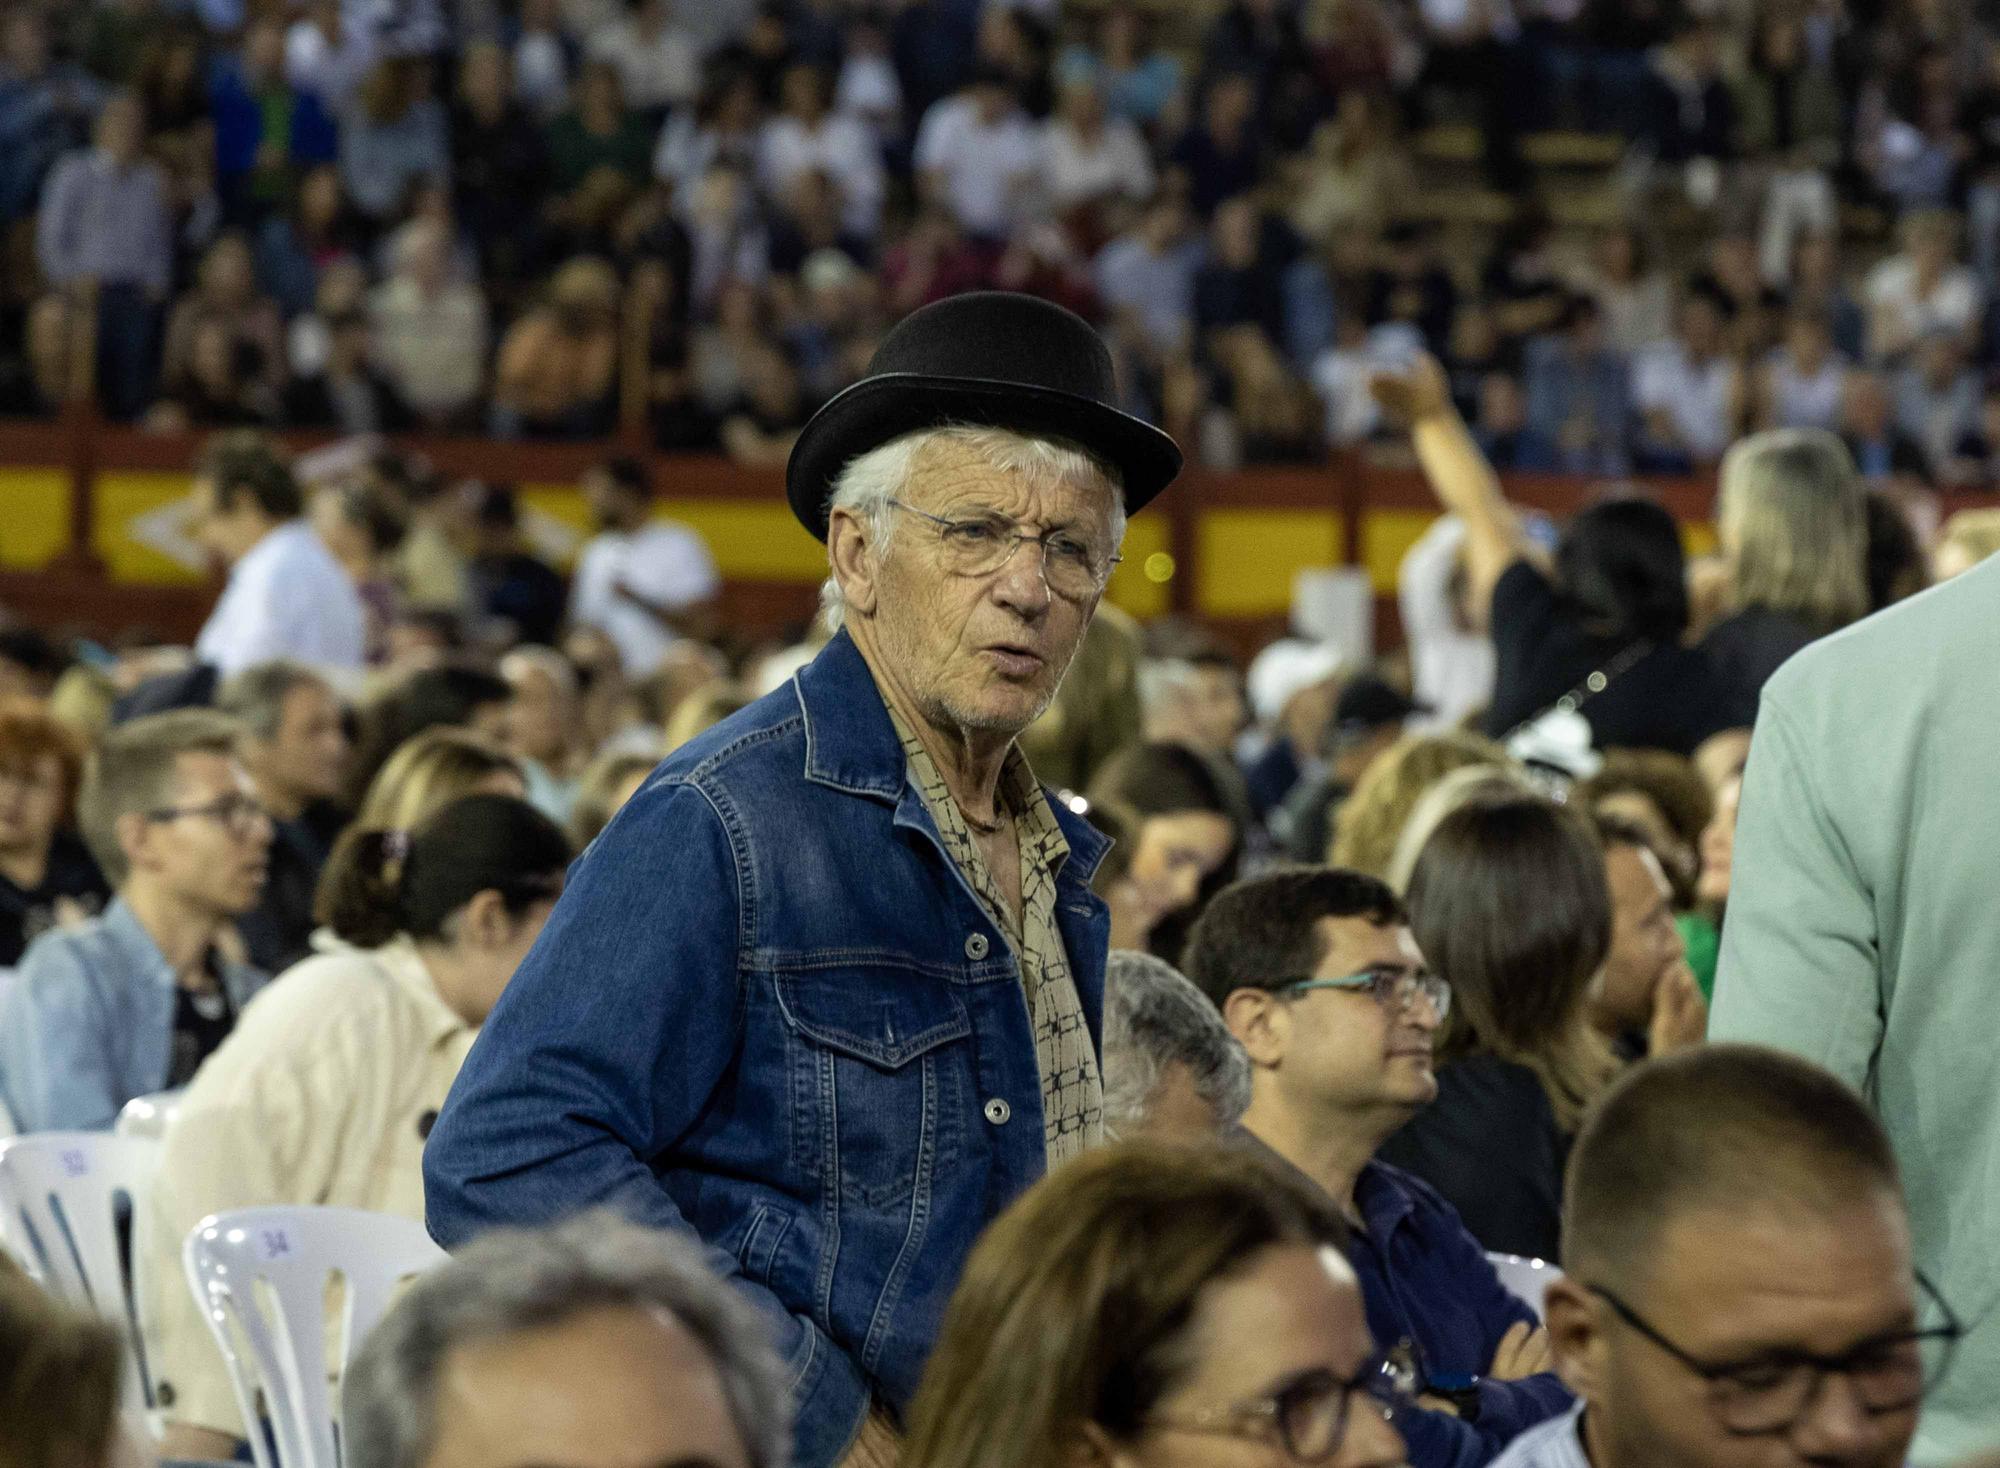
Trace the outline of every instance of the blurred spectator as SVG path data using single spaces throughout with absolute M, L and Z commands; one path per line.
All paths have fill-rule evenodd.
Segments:
M 689 252 L 687 293 L 690 310 L 703 316 L 720 315 L 720 302 L 731 285 L 755 292 L 762 287 L 770 271 L 770 240 L 755 203 L 747 172 L 719 162 L 700 178 L 678 216 L 687 233 Z M 885 259 L 885 279 L 891 268 Z
M 550 283 L 544 303 L 517 320 L 503 339 L 495 368 L 494 427 L 500 434 L 579 438 L 600 437 L 611 424 L 618 360 L 618 280 L 610 266 L 596 258 L 580 257 L 563 264 Z
M 394 573 L 395 557 L 408 532 L 408 506 L 391 487 L 368 477 L 354 482 L 330 486 L 315 494 L 310 510 L 314 530 L 355 587 L 365 610 L 367 658 L 370 665 L 380 665 L 388 656 L 388 631 L 400 613 L 401 595 Z
M 1411 195 L 1415 179 L 1406 153 L 1395 135 L 1387 100 L 1376 93 L 1356 88 L 1340 93 L 1333 116 L 1315 127 L 1303 160 L 1302 184 L 1289 207 L 1289 218 L 1300 235 L 1307 240 L 1322 240 L 1339 231 L 1379 231 Z
M 1907 465 L 1925 466 L 1923 450 L 1900 431 L 1894 421 L 1894 402 L 1889 385 L 1880 373 L 1854 370 L 1845 379 L 1839 430 L 1865 479 L 1878 484 Z
M 718 434 L 725 452 L 737 464 L 782 468 L 807 417 L 796 370 L 781 351 L 761 347 L 745 359 L 741 396 L 723 413 Z
M 517 495 L 509 485 L 479 486 L 474 520 L 477 547 L 471 565 L 475 604 L 485 616 L 504 619 L 512 642 L 552 646 L 558 635 L 566 610 L 567 588 L 562 576 L 534 554 L 522 532 Z
M 1232 758 L 1235 745 L 1247 722 L 1248 712 L 1241 675 L 1232 659 L 1221 650 L 1197 651 L 1188 658 L 1151 659 L 1139 665 L 1138 690 L 1144 714 L 1143 737 L 1151 743 L 1179 743 L 1215 760 Z
M 1688 473 L 1717 462 L 1733 437 L 1744 405 L 1745 386 L 1740 365 L 1725 353 L 1726 304 L 1714 291 L 1696 286 L 1685 293 L 1678 307 L 1675 336 L 1642 352 L 1633 369 L 1633 398 L 1640 415 L 1635 465 L 1646 473 Z
M 132 1366 L 119 1327 L 88 1307 L 61 1302 L 9 1256 L 0 1256 L 0 1397 L 10 1454 L 29 1468 L 60 1464 L 105 1465 L 143 1461 L 144 1452 L 121 1418 L 123 1376 Z
M 1112 316 L 1113 338 L 1152 362 L 1187 350 L 1193 343 L 1196 281 L 1203 262 L 1203 243 L 1189 234 L 1186 210 L 1170 192 L 1155 197 L 1134 229 L 1107 244 L 1094 263 L 1094 276 L 1099 297 Z
M 1244 845 L 1244 816 L 1217 766 L 1184 745 L 1147 743 L 1133 746 L 1108 761 L 1094 776 L 1086 793 L 1092 804 L 1107 804 L 1139 822 L 1132 838 L 1130 876 L 1142 889 L 1160 898 L 1150 949 L 1171 963 L 1177 960 L 1187 932 L 1213 895 L 1236 878 Z
M 0 1088 L 16 1124 L 26 1131 L 109 1129 L 123 1105 L 134 1097 L 184 1085 L 233 1028 L 237 1014 L 269 976 L 228 957 L 220 940 L 229 922 L 254 907 L 262 891 L 272 827 L 234 753 L 236 725 L 208 711 L 183 710 L 131 721 L 105 735 L 85 776 L 79 803 L 81 828 L 118 895 L 104 914 L 75 929 L 47 932 L 30 947 L 0 1008 Z
M 282 415 L 287 426 L 330 429 L 349 436 L 407 431 L 413 421 L 393 383 L 375 368 L 377 352 L 374 329 L 366 315 L 356 311 L 331 319 L 327 359 L 317 370 L 292 381 L 285 390 Z
M 1675 919 L 1673 889 L 1645 832 L 1630 822 L 1601 814 L 1594 821 L 1602 845 L 1613 918 L 1611 943 L 1600 983 L 1592 985 L 1588 1005 L 1590 1021 L 1625 1061 L 1660 1055 L 1700 1043 L 1705 1036 L 1707 1009 L 1694 973 L 1686 961 L 1686 946 Z
M 305 505 L 289 466 L 260 434 L 242 433 L 225 436 L 208 446 L 196 471 L 197 540 L 230 570 L 226 587 L 195 642 L 196 655 L 226 677 L 272 658 L 290 657 L 315 669 L 338 672 L 359 670 L 365 657 L 365 612 L 353 584 L 302 517 Z
M 1194 298 L 1198 342 L 1205 351 L 1215 352 L 1217 332 L 1243 324 L 1258 328 L 1268 340 L 1275 340 L 1283 333 L 1283 303 L 1279 273 L 1264 251 L 1266 220 L 1253 196 L 1225 200 L 1213 213 L 1207 261 L 1196 272 Z
M 1960 444 L 1979 430 L 1982 396 L 1980 380 L 1967 361 L 1962 339 L 1953 333 L 1941 331 L 1930 334 L 1917 343 L 1893 379 L 1895 428 L 1920 448 L 1935 475 L 1956 455 Z
M 322 163 L 305 171 L 298 181 L 288 207 L 268 213 L 259 228 L 256 247 L 256 274 L 259 285 L 273 298 L 288 319 L 313 309 L 324 270 L 333 262 L 353 257 L 357 231 L 346 201 L 338 168 Z
M 1038 172 L 1049 205 L 1060 217 L 1084 210 L 1094 211 L 1090 224 L 1100 231 L 1106 206 L 1146 200 L 1154 193 L 1154 171 L 1144 141 L 1133 122 L 1108 113 L 1101 77 L 1093 62 L 1084 58 L 1065 61 L 1060 67 L 1056 111 L 1040 128 L 1041 159 Z
M 727 164 L 747 176 L 755 170 L 761 122 L 761 102 L 754 80 L 738 68 L 717 68 L 707 80 L 695 107 L 675 110 L 662 129 L 651 163 L 655 175 L 672 186 L 684 208 L 715 164 Z
M 1984 295 L 1972 270 L 1958 260 L 1958 221 L 1948 213 L 1927 209 L 1907 216 L 1899 229 L 1901 250 L 1869 271 L 1862 288 L 1867 315 L 1867 352 L 1874 364 L 1900 356 L 1928 336 L 1943 331 L 1970 343 L 1979 324 Z
M 599 533 L 583 548 L 577 563 L 570 610 L 573 623 L 602 629 L 614 642 L 627 677 L 640 678 L 653 670 L 679 636 L 703 637 L 708 633 L 719 582 L 712 556 L 699 536 L 685 525 L 652 518 L 652 480 L 643 463 L 618 458 L 590 470 L 583 485 Z
M 578 781 L 567 830 L 574 850 L 581 853 L 646 782 L 659 761 L 654 753 L 612 751 L 601 754 L 587 766 Z
M 1469 769 L 1496 771 L 1505 779 L 1516 767 L 1501 747 L 1479 735 L 1453 730 L 1440 733 L 1405 736 L 1374 761 L 1335 815 L 1333 839 L 1327 852 L 1327 864 L 1386 880 L 1415 811 L 1429 793 L 1457 771 Z
M 1931 557 L 1936 580 L 1944 581 L 1964 573 L 2000 551 L 2000 509 L 1968 509 L 1959 511 L 1946 521 Z
M 643 114 L 661 114 L 694 101 L 699 86 L 701 55 L 677 12 L 693 8 L 666 0 L 625 0 L 626 16 L 588 36 L 587 53 L 591 60 L 607 62 L 617 70 L 625 101 Z
M 340 166 L 347 195 L 361 215 L 381 226 L 396 217 L 417 183 L 447 180 L 450 167 L 448 119 L 443 105 L 431 95 L 427 65 L 410 58 L 392 58 L 376 63 L 358 93 L 353 106 L 341 116 Z
M 1188 128 L 1166 153 L 1170 181 L 1180 188 L 1197 217 L 1205 221 L 1218 203 L 1253 190 L 1258 184 L 1265 159 L 1265 146 L 1256 126 L 1257 91 L 1253 78 L 1238 71 L 1218 73 L 1207 85 L 1198 122 Z
M 222 235 L 204 256 L 194 289 L 182 296 L 168 316 L 162 370 L 170 388 L 186 379 L 193 363 L 195 339 L 202 323 L 216 323 L 225 330 L 229 357 L 247 392 L 260 402 L 272 402 L 283 385 L 286 364 L 282 318 L 275 302 L 259 292 L 249 245 L 241 235 L 230 233 Z
M 1434 231 L 1424 225 L 1405 222 L 1393 226 L 1385 233 L 1377 258 L 1367 276 L 1364 308 L 1366 324 L 1371 328 L 1389 324 L 1400 325 L 1417 334 L 1412 346 L 1437 352 L 1446 348 L 1458 302 L 1458 289 L 1438 253 Z
M 1088 62 L 1100 69 L 1105 105 L 1111 114 L 1146 129 L 1161 123 L 1180 98 L 1181 66 L 1175 55 L 1149 45 L 1150 18 L 1136 5 L 1121 0 L 1105 6 L 1098 18 L 1094 45 L 1074 45 L 1060 57 L 1058 65 L 1066 67 Z
M 1444 516 L 1433 523 L 1407 552 L 1398 571 L 1398 606 L 1410 659 L 1413 695 L 1429 712 L 1419 718 L 1420 727 L 1456 728 L 1491 697 L 1494 674 L 1494 651 L 1486 629 L 1488 608 L 1473 601 L 1464 562 L 1465 526 L 1455 516 Z
M 536 118 L 545 122 L 562 109 L 568 94 L 574 49 L 564 31 L 558 0 L 521 0 L 516 38 L 510 53 L 518 101 Z
M 329 115 L 344 123 L 350 107 L 377 63 L 377 47 L 366 26 L 349 23 L 342 0 L 310 0 L 304 15 L 290 26 L 285 43 L 285 76 L 292 86 L 315 97 Z
M 1518 43 L 1519 24 L 1507 0 L 1418 0 L 1414 7 L 1424 59 L 1416 84 L 1417 96 L 1439 89 L 1468 92 L 1475 98 L 1487 177 L 1493 187 L 1505 191 L 1518 187 L 1524 178 L 1518 150 L 1518 132 L 1525 114 L 1520 99 L 1531 86 Z
M 525 801 L 525 781 L 519 766 L 494 738 L 466 728 L 435 724 L 397 746 L 368 782 L 351 825 L 357 830 L 413 830 L 454 801 L 474 794 L 502 795 Z
M 1503 472 L 1551 473 L 1561 467 L 1557 442 L 1530 421 L 1524 392 L 1519 378 L 1505 371 L 1492 371 L 1481 379 L 1475 438 L 1493 466 Z
M 12 360 L 0 355 L 0 417 L 54 418 L 68 402 L 82 395 L 89 384 L 77 381 L 89 359 L 88 343 L 77 341 L 82 308 L 54 293 L 33 301 L 26 309 L 20 358 Z
M 1108 1139 L 1148 1138 L 1201 1144 L 1226 1135 L 1237 1125 L 1250 1097 L 1250 1068 L 1243 1050 L 1201 991 L 1175 969 L 1149 953 L 1113 950 L 1107 966 L 1104 1009 L 1105 1123 Z
M 86 749 L 81 735 L 27 697 L 10 696 L 0 703 L 0 967 L 15 968 L 28 944 L 51 928 L 75 926 L 96 914 L 110 895 L 102 875 L 72 825 Z
M 856 118 L 830 111 L 829 80 L 823 69 L 807 63 L 789 67 L 783 79 L 783 109 L 763 124 L 757 147 L 757 177 L 767 196 L 783 195 L 803 172 L 815 171 L 825 176 L 837 190 L 844 229 L 863 240 L 872 239 L 878 230 L 886 185 L 878 145 L 868 129 Z
M 526 774 L 529 803 L 559 825 L 568 823 L 577 793 L 579 740 L 577 671 L 556 651 L 547 647 L 520 646 L 508 653 L 500 662 L 499 672 L 512 690 L 505 721 L 507 744 Z
M 866 124 L 879 146 L 900 148 L 905 126 L 903 88 L 890 52 L 890 44 L 884 18 L 866 11 L 851 12 L 846 23 L 845 45 L 834 86 L 834 109 Z
M 1397 743 L 1413 718 L 1427 711 L 1375 672 L 1362 672 L 1342 685 L 1325 742 L 1327 755 L 1316 775 L 1299 782 L 1268 821 L 1270 834 L 1290 859 L 1318 865 L 1330 843 L 1334 812 L 1348 800 L 1373 765 Z
M 1342 653 L 1334 644 L 1286 637 L 1266 646 L 1249 666 L 1247 690 L 1260 741 L 1246 767 L 1245 780 L 1252 807 L 1260 819 L 1282 804 L 1295 786 L 1319 772 L 1341 684 Z
M 184 338 L 187 343 L 185 358 L 165 380 L 163 394 L 146 416 L 146 426 L 160 431 L 181 432 L 197 429 L 225 429 L 276 426 L 282 404 L 267 378 L 254 371 L 260 360 L 233 332 L 231 319 L 211 312 L 194 316 Z
M 400 235 L 392 275 L 369 296 L 368 311 L 375 334 L 375 359 L 400 400 L 424 425 L 435 430 L 465 423 L 482 388 L 489 339 L 486 302 L 476 287 L 453 277 L 450 240 L 440 228 L 426 220 Z
M 1584 293 L 1594 297 L 1604 314 L 1608 345 L 1629 359 L 1666 338 L 1672 330 L 1674 307 L 1673 287 L 1664 273 L 1651 268 L 1645 244 L 1637 226 L 1626 224 L 1613 227 L 1601 235 L 1579 283 Z
M 1039 161 L 1034 128 L 1018 104 L 1006 74 L 985 67 L 955 96 L 938 102 L 925 114 L 916 137 L 914 159 L 922 198 L 947 208 L 969 235 L 979 240 L 1000 240 L 1022 216 Z
M 452 206 L 478 247 L 481 277 L 499 288 L 514 288 L 532 267 L 538 242 L 532 210 L 523 204 L 541 199 L 547 194 L 550 165 L 544 137 L 533 116 L 516 95 L 509 54 L 495 42 L 477 40 L 464 48 L 460 58 L 457 91 L 451 116 Z
M 164 174 L 143 157 L 144 119 L 136 98 L 123 92 L 106 102 L 96 124 L 94 149 L 65 156 L 49 179 L 36 227 L 37 255 L 43 274 L 52 284 L 70 287 L 93 307 L 96 317 L 96 384 L 106 410 L 115 419 L 133 418 L 152 401 L 163 303 L 171 284 L 173 245 Z
M 287 202 L 299 171 L 332 161 L 339 155 L 335 123 L 315 95 L 297 89 L 286 79 L 284 61 L 285 30 L 281 21 L 266 16 L 246 28 L 240 57 L 222 57 L 213 65 L 210 96 L 214 119 L 217 182 L 226 207 L 242 218 L 253 210 L 270 210 Z
M 407 745 L 420 736 L 438 730 L 469 732 L 483 736 L 497 749 L 504 741 L 511 690 L 504 680 L 480 668 L 443 662 L 421 667 L 377 686 L 358 711 L 355 755 L 350 768 L 350 794 L 362 794 L 360 822 L 374 825 L 385 802 L 395 803 L 395 793 L 380 787 L 410 781 L 412 771 L 404 771 L 399 779 L 390 777 Z M 454 751 L 434 754 L 418 765 L 438 761 L 448 770 L 463 773 L 479 788 L 525 794 L 525 774 L 512 756 L 504 756 L 504 778 L 495 778 L 494 762 L 481 756 L 469 761 Z
M 49 175 L 64 154 L 87 145 L 93 135 L 92 120 L 109 94 L 106 87 L 77 64 L 53 57 L 48 21 L 35 5 L 16 5 L 0 18 L 0 222 L 11 223 L 32 216 Z
M 554 205 L 569 215 L 574 225 L 583 225 L 609 202 L 623 204 L 647 178 L 651 145 L 650 132 L 643 118 L 626 106 L 617 69 L 602 59 L 586 63 L 577 81 L 573 106 L 548 124 L 547 139 L 553 182 L 559 196 Z
M 1525 344 L 1526 421 L 1552 453 L 1555 468 L 1568 473 L 1606 476 L 1624 474 L 1629 466 L 1629 436 L 1633 409 L 1629 361 L 1606 342 L 1603 312 L 1596 300 L 1585 295 L 1568 298 L 1557 331 L 1531 339 Z
M 1787 316 L 1782 343 L 1763 360 L 1754 385 L 1756 423 L 1759 428 L 1814 428 L 1833 430 L 1838 427 L 1849 364 L 1848 359 L 1835 349 L 1828 319 L 1816 310 L 1795 308 Z
M 1656 162 L 1680 166 L 1698 158 L 1716 161 L 1731 158 L 1735 150 L 1736 106 L 1721 67 L 1722 28 L 1714 18 L 1692 13 L 1681 21 L 1668 43 L 1654 55 L 1646 71 L 1637 100 L 1640 135 Z
M 1835 348 L 1853 362 L 1864 355 L 1867 319 L 1843 276 L 1838 245 L 1833 233 L 1803 235 L 1794 246 L 1788 282 L 1791 309 L 1816 311 L 1826 317 Z
M 333 803 L 344 791 L 349 746 L 340 700 L 325 681 L 298 665 L 280 660 L 255 666 L 228 679 L 218 691 L 216 708 L 236 721 L 239 729 L 238 755 L 272 827 L 263 889 L 256 906 L 236 920 L 251 962 L 274 976 L 309 955 L 314 927 L 314 894 L 342 820 Z

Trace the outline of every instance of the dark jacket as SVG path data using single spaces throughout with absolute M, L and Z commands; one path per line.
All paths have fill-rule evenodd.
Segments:
M 788 684 L 675 752 L 580 859 L 547 927 L 482 1029 L 427 1144 L 424 1167 L 428 1227 L 449 1248 L 496 1224 L 535 1224 L 597 1204 L 704 1241 L 710 1257 L 770 1319 L 797 1407 L 796 1463 L 821 1468 L 839 1461 L 875 1397 L 897 1411 L 908 1406 L 965 1258 L 982 1228 L 1046 1169 L 1041 1084 L 1019 965 L 943 846 L 866 663 L 844 633 Z M 1051 804 L 1072 853 L 1057 876 L 1057 917 L 1093 1043 L 1099 1042 L 1109 920 L 1087 882 L 1109 843 L 1058 801 Z

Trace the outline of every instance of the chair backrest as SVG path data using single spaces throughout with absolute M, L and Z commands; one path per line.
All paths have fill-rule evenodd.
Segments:
M 124 1408 L 130 1416 L 143 1416 L 150 1403 L 150 1387 L 131 1288 L 131 1237 L 160 1160 L 157 1142 L 94 1132 L 48 1132 L 0 1141 L 0 1241 L 45 1288 L 63 1300 L 115 1322 L 125 1335 L 128 1352 Z
M 1541 1318 L 1544 1314 L 1544 1296 L 1549 1285 L 1565 1277 L 1560 1267 L 1540 1259 L 1502 1253 L 1490 1252 L 1486 1255 L 1505 1287 L 1524 1302 Z
M 271 1206 L 213 1214 L 197 1225 L 184 1244 L 183 1257 L 188 1282 L 225 1358 L 258 1468 L 340 1468 L 340 1451 L 327 1387 L 330 1367 L 343 1373 L 352 1353 L 390 1304 L 397 1283 L 446 1259 L 416 1220 L 353 1209 L 310 1206 Z M 344 1282 L 336 1360 L 328 1360 L 327 1289 L 333 1274 Z M 274 1461 L 264 1433 L 256 1432 L 259 1391 L 276 1456 Z
M 177 1088 L 132 1098 L 121 1109 L 113 1128 L 116 1136 L 161 1139 L 177 1114 L 186 1088 Z

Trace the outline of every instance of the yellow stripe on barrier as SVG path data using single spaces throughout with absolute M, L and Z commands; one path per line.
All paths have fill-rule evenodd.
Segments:
M 206 580 L 205 576 L 135 538 L 137 521 L 193 494 L 193 476 L 183 472 L 118 472 L 101 474 L 94 482 L 95 516 L 93 547 L 113 579 L 154 585 L 191 584 Z
M 1333 512 L 1302 510 L 1228 510 L 1203 514 L 1198 526 L 1199 561 L 1198 611 L 1216 616 L 1250 616 L 1283 614 L 1289 610 L 1296 573 L 1340 564 L 1343 554 L 1343 526 Z
M 0 471 L 0 566 L 20 570 L 41 569 L 65 549 L 68 541 L 70 504 L 69 473 L 58 468 L 11 468 Z

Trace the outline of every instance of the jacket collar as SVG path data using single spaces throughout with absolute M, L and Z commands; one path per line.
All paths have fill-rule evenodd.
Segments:
M 398 936 L 369 954 L 405 993 L 421 1015 L 427 1044 L 433 1047 L 471 1029 L 464 1018 L 446 1004 L 413 941 L 406 936 Z
M 176 986 L 176 971 L 123 897 L 116 897 L 99 918 L 99 930 L 117 952 L 120 970 L 142 978 L 149 986 L 170 995 Z M 211 948 L 210 956 L 234 1010 L 240 1012 L 264 977 L 260 971 L 231 961 Z
M 894 805 L 901 799 L 908 781 L 907 758 L 870 668 L 844 629 L 794 677 L 806 739 L 805 776 L 809 781 Z M 1050 801 L 1071 853 L 1063 871 L 1086 884 L 1110 847 L 1110 840 L 1060 801 Z

